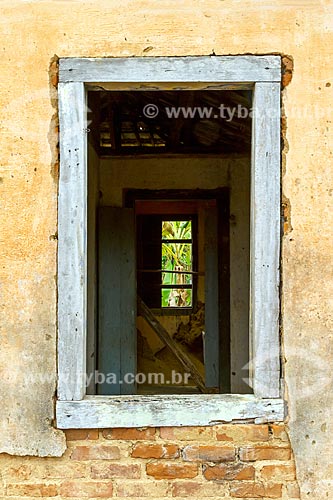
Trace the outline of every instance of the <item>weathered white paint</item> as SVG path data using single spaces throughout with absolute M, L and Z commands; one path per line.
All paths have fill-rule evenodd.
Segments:
M 190 83 L 205 82 L 212 83 L 223 82 L 228 84 L 233 83 L 253 83 L 259 81 L 269 82 L 273 81 L 280 82 L 281 75 L 280 66 L 280 56 L 214 56 L 210 57 L 164 57 L 154 58 L 150 57 L 132 58 L 65 58 L 60 60 L 59 73 L 60 82 L 81 82 L 94 83 L 113 82 L 120 83 L 129 82 L 158 83 L 163 82 Z
M 279 271 L 280 249 L 280 83 L 256 83 L 254 93 L 254 107 L 252 149 L 251 188 L 250 255 L 250 326 L 251 364 L 254 394 L 258 397 L 269 398 L 279 397 L 280 391 L 279 324 Z
M 254 421 L 258 423 L 284 421 L 284 402 L 280 399 L 258 399 L 251 395 L 163 395 L 159 396 L 88 396 L 82 401 L 69 402 L 57 401 L 57 427 L 62 429 L 71 428 L 89 428 L 128 427 L 171 426 L 191 426 L 212 425 L 220 423 L 244 420 Z
M 64 84 L 60 83 L 58 88 L 59 104 L 60 139 L 60 168 L 58 210 L 58 398 L 64 400 L 81 399 L 85 394 L 86 390 L 84 376 L 86 372 L 87 288 L 87 152 L 85 125 L 86 120 L 85 91 L 83 83 L 76 83 Z

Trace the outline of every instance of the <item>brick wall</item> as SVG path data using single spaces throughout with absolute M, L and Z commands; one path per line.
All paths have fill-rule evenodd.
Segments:
M 153 499 L 176 498 L 207 499 L 227 498 L 248 499 L 300 499 L 295 474 L 295 468 L 289 441 L 284 425 L 266 425 L 239 424 L 208 427 L 196 427 L 145 429 L 66 430 L 67 450 L 62 458 L 12 457 L 6 454 L 0 455 L 0 467 L 2 479 L 0 498 L 21 499 L 45 498 L 82 499 L 118 498 Z

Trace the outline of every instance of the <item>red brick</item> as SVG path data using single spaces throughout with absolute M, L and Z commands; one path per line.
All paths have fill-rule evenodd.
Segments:
M 150 481 L 144 483 L 140 481 L 139 484 L 136 480 L 135 482 L 118 483 L 116 488 L 117 492 L 117 497 L 126 497 L 124 498 L 132 497 L 136 498 L 141 497 L 158 498 L 163 498 L 168 496 L 168 483 L 159 481 L 158 482 L 150 480 Z
M 146 469 L 147 474 L 154 477 L 156 479 L 171 479 L 190 478 L 195 478 L 198 474 L 198 468 L 196 464 L 170 463 L 152 462 L 147 464 Z
M 210 426 L 206 427 L 191 427 L 185 426 L 183 427 L 164 427 L 160 428 L 160 438 L 170 440 L 191 441 L 206 441 L 214 439 L 213 427 Z
M 210 466 L 206 467 L 203 473 L 204 477 L 208 480 L 254 480 L 255 476 L 255 470 L 253 466 L 249 466 L 240 464 L 235 465 L 233 464 L 217 464 L 219 465 Z
M 67 441 L 86 440 L 97 440 L 99 436 L 99 433 L 97 429 L 69 429 L 65 431 L 66 439 Z
M 287 56 L 283 56 L 282 59 L 282 64 L 285 70 L 292 71 L 293 69 L 293 61 L 291 57 Z
M 282 484 L 276 484 L 267 486 L 257 483 L 242 482 L 231 486 L 230 491 L 231 497 L 240 498 L 260 498 L 264 497 L 269 498 L 281 498 L 282 494 Z
M 93 498 L 110 498 L 113 494 L 113 486 L 111 482 L 107 482 L 103 483 L 99 482 L 85 482 L 67 481 L 61 484 L 60 491 L 60 495 L 64 497 Z
M 158 444 L 140 444 L 135 445 L 132 452 L 131 456 L 135 458 L 177 458 L 179 455 L 179 449 L 177 445 L 171 444 L 164 444 L 166 445 Z
M 214 462 L 227 461 L 231 461 L 235 460 L 235 451 L 234 447 L 207 445 L 198 446 L 194 445 L 189 445 L 184 448 L 182 454 L 184 461 L 205 461 Z
M 6 478 L 7 482 L 11 481 L 16 482 L 29 479 L 32 475 L 33 471 L 31 465 L 26 464 L 22 464 L 18 466 L 8 467 L 6 470 Z
M 292 73 L 288 71 L 286 71 L 282 76 L 282 86 L 285 87 L 291 82 L 292 78 Z
M 245 461 L 270 460 L 289 460 L 291 456 L 291 452 L 290 448 L 282 447 L 264 446 L 248 447 L 240 448 L 239 454 L 240 460 Z
M 284 56 L 282 59 L 282 85 L 285 86 L 289 84 L 292 78 L 293 66 L 293 60 L 288 56 Z
M 117 446 L 99 445 L 94 445 L 90 446 L 79 446 L 74 449 L 71 456 L 71 460 L 101 460 L 120 459 L 120 451 Z
M 228 490 L 226 485 L 221 483 L 200 483 L 196 481 L 180 481 L 172 483 L 172 497 L 190 497 L 195 500 L 199 498 L 207 498 L 207 497 L 216 499 L 221 498 L 227 496 Z
M 172 496 L 177 497 L 194 497 L 194 495 L 198 495 L 200 492 L 200 487 L 201 485 L 197 482 L 179 482 L 172 485 Z
M 288 433 L 287 435 L 286 429 L 284 425 L 272 424 L 270 425 L 270 429 L 272 433 L 274 439 L 277 439 L 285 442 L 289 442 Z
M 96 464 L 91 466 L 91 477 L 94 479 L 101 479 L 122 478 L 137 479 L 141 477 L 141 470 L 140 465 L 136 464 L 129 465 L 121 464 Z
M 216 437 L 218 441 L 246 442 L 247 441 L 254 442 L 268 441 L 269 437 L 269 429 L 268 425 L 243 424 L 241 425 L 221 425 L 216 428 Z
M 50 80 L 52 85 L 56 87 L 58 83 L 58 63 L 57 61 L 53 61 L 50 66 Z
M 58 486 L 54 484 L 7 484 L 7 496 L 12 496 L 33 497 L 54 497 L 58 495 Z
M 58 74 L 53 74 L 50 76 L 51 84 L 55 87 L 57 87 L 58 81 L 59 81 L 58 76 Z
M 294 464 L 286 465 L 270 465 L 264 466 L 260 471 L 261 478 L 267 481 L 292 481 L 296 480 L 296 472 Z
M 117 428 L 113 429 L 107 429 L 103 430 L 102 434 L 105 439 L 126 440 L 151 440 L 155 439 L 156 429 L 154 428 L 138 429 L 132 428 Z
M 35 468 L 35 475 L 43 479 L 64 479 L 69 478 L 73 479 L 78 478 L 84 478 L 88 476 L 89 468 L 88 464 L 82 463 L 54 463 L 48 464 L 50 463 L 45 462 Z

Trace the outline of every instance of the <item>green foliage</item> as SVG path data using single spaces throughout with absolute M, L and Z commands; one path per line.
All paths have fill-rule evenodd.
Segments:
M 191 274 L 180 274 L 175 271 L 191 271 L 192 269 L 192 243 L 186 241 L 182 242 L 177 241 L 173 242 L 172 240 L 191 240 L 192 236 L 192 224 L 190 220 L 182 221 L 163 221 L 162 227 L 162 269 L 166 271 L 174 271 L 176 273 L 168 272 L 162 273 L 162 284 L 175 284 L 175 289 L 181 289 L 183 283 L 190 284 L 192 281 Z M 173 291 L 169 289 L 162 289 L 162 307 L 168 307 L 170 295 Z M 191 290 L 188 290 L 186 297 L 186 305 L 191 306 Z M 168 240 L 164 243 L 163 240 Z

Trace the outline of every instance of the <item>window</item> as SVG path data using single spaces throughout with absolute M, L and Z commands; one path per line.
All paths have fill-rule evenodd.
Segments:
M 193 254 L 195 247 L 193 244 L 193 218 L 187 218 L 185 221 L 181 215 L 177 220 L 175 215 L 172 219 L 164 217 L 161 221 L 161 230 L 162 234 L 161 249 L 162 284 L 161 289 L 161 308 L 178 308 L 193 307 L 195 292 L 193 288 L 193 273 L 196 272 L 193 263 Z
M 177 209 L 184 209 L 184 203 L 167 201 L 163 203 L 147 201 L 139 201 L 135 203 L 137 216 L 136 220 L 137 232 L 137 286 L 139 295 L 148 307 L 155 309 L 159 313 L 163 312 L 173 314 L 177 312 L 183 313 L 192 311 L 196 303 L 197 297 L 196 293 L 197 269 L 197 213 L 190 214 L 187 209 L 184 213 L 177 213 Z M 154 214 L 154 205 L 157 212 L 164 208 L 168 213 L 164 214 Z M 192 202 L 186 206 L 191 209 L 196 203 Z
M 219 297 L 228 296 L 228 256 L 229 252 L 228 225 L 228 188 L 215 190 L 187 191 L 170 190 L 163 191 L 129 190 L 125 198 L 127 207 L 101 207 L 99 221 L 99 273 L 98 359 L 96 364 L 100 379 L 105 374 L 112 374 L 123 382 L 99 383 L 91 390 L 101 395 L 112 394 L 145 394 L 230 392 L 230 350 L 226 349 L 220 354 L 219 343 L 228 336 L 228 330 L 224 328 L 220 316 L 226 321 L 229 316 L 229 308 L 218 308 Z M 138 305 L 135 323 L 130 312 L 136 309 L 134 289 L 137 293 Z M 136 373 L 138 382 L 128 383 L 127 374 Z M 133 277 L 136 271 L 136 283 L 127 281 L 129 276 Z M 218 259 L 219 248 L 223 259 Z M 219 237 L 218 224 L 221 229 Z
M 60 149 L 58 288 L 58 368 L 59 372 L 57 414 L 57 424 L 59 428 L 164 425 L 205 425 L 219 421 L 231 421 L 243 418 L 263 421 L 283 419 L 284 406 L 280 396 L 279 332 L 278 327 L 279 305 L 278 288 L 279 284 L 280 156 L 279 150 L 280 58 L 276 56 L 230 56 L 207 58 L 163 58 L 83 60 L 67 59 L 60 60 L 59 106 L 60 124 Z M 139 207 L 149 203 L 149 199 L 139 198 L 132 207 L 115 208 L 101 207 L 99 215 L 99 258 L 109 266 L 107 274 L 101 267 L 99 293 L 94 282 L 92 258 L 97 244 L 89 228 L 95 224 L 93 206 L 97 199 L 90 196 L 94 183 L 87 168 L 87 149 L 86 94 L 89 90 L 97 94 L 100 89 L 122 91 L 141 89 L 143 84 L 159 90 L 167 89 L 216 88 L 244 89 L 253 91 L 250 248 L 250 303 L 249 310 L 250 352 L 250 374 L 254 394 L 240 395 L 232 394 L 220 383 L 220 394 L 161 394 L 152 398 L 149 394 L 136 394 L 135 384 L 126 384 L 126 388 L 115 387 L 111 394 L 100 386 L 100 395 L 92 394 L 87 385 L 87 354 L 95 351 L 96 339 L 87 333 L 96 330 L 95 303 L 99 302 L 98 329 L 112 331 L 113 346 L 103 344 L 103 335 L 98 338 L 99 367 L 108 362 L 112 352 L 112 362 L 119 360 L 119 372 L 135 370 L 136 340 L 132 333 L 135 329 L 135 310 L 127 305 L 136 303 L 136 283 L 145 300 L 138 303 L 152 323 L 157 322 L 144 307 L 146 301 L 155 313 L 165 314 L 190 310 L 195 307 L 198 280 L 196 235 L 197 212 L 174 209 L 139 214 Z M 161 130 L 149 131 L 141 125 L 143 146 L 162 148 Z M 226 333 L 216 344 L 217 335 L 211 337 L 210 355 L 215 352 L 223 366 L 223 357 L 228 350 Z M 220 321 L 216 311 L 221 311 L 221 297 L 215 295 L 206 297 L 206 308 L 211 309 L 210 321 Z M 129 124 L 120 134 L 131 149 L 140 133 Z M 112 147 L 114 140 L 104 131 L 104 147 Z M 107 288 L 109 300 L 102 304 L 100 297 L 102 287 Z M 168 258 L 176 249 L 184 252 L 182 259 Z M 113 310 L 110 323 L 110 308 L 115 303 L 124 305 Z M 216 265 L 211 274 L 215 279 L 225 269 L 220 273 Z M 220 248 L 217 244 L 217 257 L 221 262 Z M 114 257 L 103 259 L 103 251 Z M 216 386 L 206 380 L 205 387 Z M 183 235 L 172 236 L 187 228 Z M 115 227 L 127 229 L 122 234 Z M 214 262 L 214 256 L 210 255 L 208 262 Z M 208 286 L 213 291 L 222 287 Z M 117 300 L 125 294 L 126 300 Z
M 195 260 L 196 246 L 194 239 L 196 233 L 195 220 L 195 214 L 184 220 L 184 215 L 179 214 L 169 215 L 142 215 L 137 218 L 138 274 L 137 279 L 138 293 L 145 303 L 151 308 L 163 309 L 174 313 L 176 308 L 184 312 L 185 308 L 193 309 L 196 291 L 194 285 L 194 273 L 196 273 L 196 264 Z

